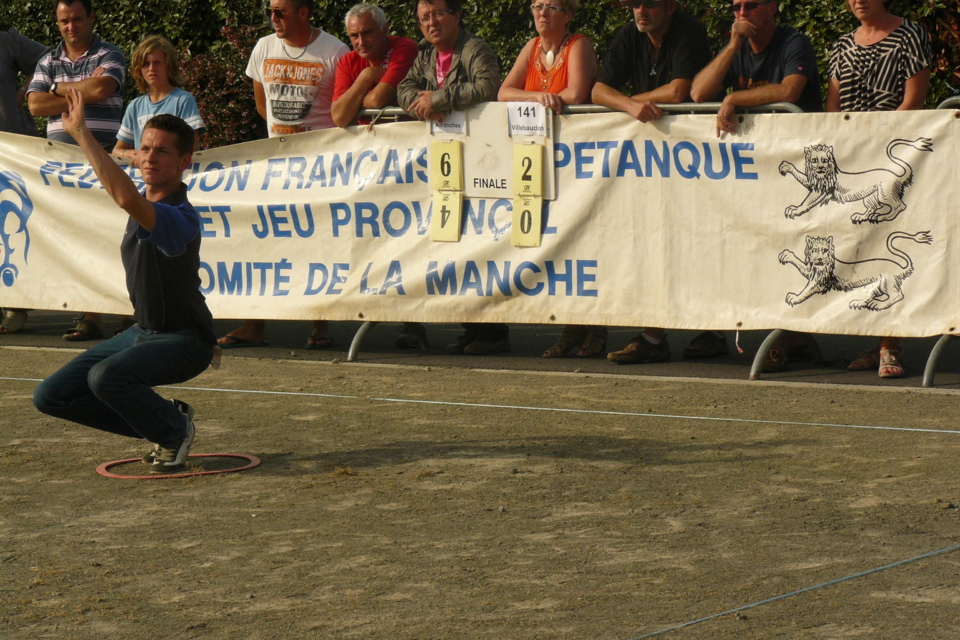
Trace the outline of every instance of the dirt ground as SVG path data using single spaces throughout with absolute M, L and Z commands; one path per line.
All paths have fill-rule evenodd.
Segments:
M 243 453 L 261 457 L 262 466 L 242 473 L 162 480 L 116 480 L 95 474 L 98 463 L 142 455 L 146 445 L 41 416 L 29 401 L 36 382 L 72 357 L 68 350 L 0 349 L 0 508 L 0 639 L 99 638 L 630 639 L 960 544 L 958 456 L 960 391 L 917 390 L 376 365 L 226 357 L 223 368 L 163 394 L 185 400 L 198 408 L 196 453 Z M 913 640 L 960 638 L 960 555 L 959 549 L 666 632 L 657 638 L 892 638 Z

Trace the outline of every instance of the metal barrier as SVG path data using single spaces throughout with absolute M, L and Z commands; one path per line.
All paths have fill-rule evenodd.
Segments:
M 657 104 L 663 111 L 670 114 L 716 114 L 722 103 L 703 103 Z M 386 119 L 397 120 L 408 115 L 398 107 L 388 107 L 383 109 L 366 109 L 358 111 L 358 117 L 371 118 L 371 126 Z M 346 358 L 346 362 L 355 362 L 359 355 L 364 339 L 379 321 L 365 321 L 358 330 L 351 342 Z M 751 113 L 802 113 L 802 109 L 791 103 L 780 102 L 744 108 L 743 111 Z M 758 379 L 764 357 L 770 346 L 782 335 L 782 330 L 776 329 L 768 335 L 754 360 L 749 379 Z M 587 105 L 567 105 L 562 108 L 562 115 L 573 115 L 599 113 L 615 113 L 616 111 L 603 106 L 589 104 Z M 822 361 L 819 349 L 815 342 L 811 340 L 811 346 L 816 361 Z M 424 336 L 417 336 L 421 349 L 426 351 L 427 345 Z
M 929 387 L 933 386 L 938 362 L 947 345 L 951 341 L 954 336 L 953 334 L 943 334 L 939 339 L 932 349 L 927 359 L 922 380 L 922 387 Z M 960 109 L 960 96 L 955 96 L 945 100 L 938 105 L 937 109 Z
M 722 103 L 714 102 L 701 103 L 657 104 L 663 111 L 669 114 L 716 114 Z M 402 117 L 409 117 L 407 113 L 398 107 L 387 107 L 383 109 L 362 109 L 357 113 L 358 118 L 370 118 L 374 123 L 387 119 L 395 120 Z M 756 113 L 802 113 L 802 109 L 791 103 L 779 102 L 769 104 L 742 108 L 743 112 Z M 565 105 L 561 111 L 562 115 L 568 115 L 598 113 L 615 113 L 616 111 L 604 106 L 589 104 L 581 105 Z

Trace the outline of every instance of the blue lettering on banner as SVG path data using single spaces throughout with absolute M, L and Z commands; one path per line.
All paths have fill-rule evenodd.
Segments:
M 428 203 L 427 211 L 424 211 L 421 203 L 417 201 L 408 204 L 397 201 L 386 204 L 382 211 L 376 203 L 368 202 L 342 203 L 331 203 L 331 231 L 334 238 L 342 237 L 344 230 L 353 229 L 353 237 L 359 238 L 368 237 L 382 237 L 382 230 L 392 237 L 400 237 L 408 233 L 416 221 L 416 235 L 423 235 L 429 230 L 429 219 L 432 203 Z
M 223 230 L 222 237 L 227 238 L 231 237 L 230 223 L 227 214 L 231 213 L 231 206 L 194 206 L 199 215 L 201 227 L 201 238 L 214 237 L 218 237 L 217 229 L 208 229 L 208 227 L 216 225 L 216 220 L 211 216 L 205 216 L 204 214 L 211 213 L 219 215 L 220 226 Z
M 294 232 L 301 238 L 311 237 L 315 230 L 314 218 L 310 204 L 296 205 L 270 204 L 268 205 L 258 205 L 257 210 L 260 224 L 259 228 L 256 224 L 251 227 L 256 238 L 263 239 L 271 236 L 279 238 L 291 238 Z M 292 223 L 293 231 L 289 228 Z
M 554 163 L 556 168 L 563 168 L 573 163 L 575 178 L 579 180 L 596 178 L 653 177 L 670 178 L 673 171 L 683 179 L 698 179 L 704 176 L 711 180 L 721 180 L 730 177 L 732 160 L 733 178 L 737 180 L 757 180 L 759 175 L 747 168 L 756 163 L 754 157 L 746 152 L 754 151 L 754 143 L 699 142 L 679 141 L 672 146 L 666 141 L 643 140 L 643 158 L 638 149 L 638 140 L 574 142 L 572 150 L 569 144 L 558 142 L 554 144 Z M 598 160 L 600 164 L 598 177 L 595 164 Z
M 437 261 L 429 261 L 425 277 L 426 295 L 437 296 L 464 296 L 469 294 L 481 297 L 492 297 L 496 295 L 507 297 L 518 295 L 535 296 L 543 294 L 545 290 L 551 296 L 559 295 L 561 284 L 563 295 L 579 297 L 598 297 L 598 290 L 593 286 L 597 279 L 598 260 L 564 260 L 560 269 L 554 261 L 547 261 L 541 264 L 524 260 L 513 269 L 510 260 L 499 264 L 494 261 L 488 261 L 484 264 L 469 260 L 462 263 L 447 260 L 441 268 Z
M 268 285 L 272 296 L 287 296 L 290 290 L 284 287 L 289 284 L 290 277 L 288 273 L 292 270 L 292 263 L 285 258 L 277 262 L 217 262 L 215 268 L 202 261 L 199 270 L 201 277 L 201 292 L 209 296 L 215 289 L 219 295 L 244 296 L 267 296 Z
M 337 286 L 346 282 L 349 274 L 350 265 L 346 263 L 333 263 L 332 270 L 322 263 L 309 263 L 308 281 L 303 295 L 316 295 L 323 292 L 327 295 L 337 295 L 342 293 L 342 289 Z
M 387 293 L 388 289 L 395 289 L 398 295 L 405 295 L 405 291 L 402 284 L 403 279 L 401 266 L 399 261 L 394 260 L 389 263 L 386 275 L 382 283 L 379 287 L 373 286 L 372 288 L 368 283 L 370 272 L 374 264 L 373 262 L 368 263 L 361 277 L 360 284 L 360 294 L 365 295 L 383 295 Z
M 427 169 L 427 147 L 406 150 L 402 167 L 398 149 L 388 149 L 382 163 L 377 154 L 368 148 L 355 157 L 353 152 L 324 154 L 313 158 L 301 157 L 273 158 L 267 159 L 261 190 L 265 191 L 279 186 L 275 182 L 282 180 L 281 190 L 308 190 L 314 187 L 327 188 L 353 186 L 360 192 L 370 183 L 383 184 L 388 181 L 397 184 L 411 184 L 417 181 L 424 183 L 428 181 L 427 173 L 421 169 Z M 225 191 L 235 182 L 245 188 L 249 170 L 241 174 L 238 167 L 233 167 Z

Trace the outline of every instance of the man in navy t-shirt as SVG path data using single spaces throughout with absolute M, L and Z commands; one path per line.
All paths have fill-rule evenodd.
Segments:
M 86 351 L 39 384 L 34 393 L 34 405 L 43 413 L 128 437 L 145 439 L 155 445 L 144 458 L 153 473 L 170 473 L 184 468 L 195 437 L 194 408 L 179 400 L 167 401 L 151 387 L 183 382 L 201 373 L 211 362 L 216 342 L 211 316 L 199 287 L 200 219 L 187 199 L 181 173 L 190 165 L 195 133 L 182 119 L 165 113 L 147 121 L 141 139 L 141 172 L 145 188 L 143 194 L 98 143 L 85 121 L 83 95 L 74 88 L 67 93 L 68 112 L 62 119 L 64 130 L 77 141 L 106 191 L 129 217 L 120 248 L 127 286 L 137 324 L 109 340 Z
M 732 9 L 735 15 L 730 42 L 694 80 L 691 90 L 691 97 L 696 103 L 717 99 L 725 88 L 732 90 L 723 99 L 717 115 L 717 134 L 736 131 L 735 108 L 781 102 L 793 103 L 806 112 L 822 111 L 823 105 L 815 52 L 808 38 L 793 28 L 776 24 L 777 3 L 773 0 L 733 0 Z

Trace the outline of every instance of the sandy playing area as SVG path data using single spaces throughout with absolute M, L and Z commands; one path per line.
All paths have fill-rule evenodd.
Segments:
M 73 355 L 63 350 L 0 349 L 5 376 L 0 394 L 0 638 L 98 638 L 626 639 L 639 637 L 729 610 L 960 544 L 958 453 L 960 449 L 960 393 L 951 392 L 591 375 L 225 358 L 224 366 L 164 395 L 183 399 L 198 407 L 196 453 L 246 453 L 262 458 L 262 466 L 242 473 L 178 479 L 116 481 L 94 473 L 101 462 L 143 455 L 146 445 L 42 416 L 29 402 L 35 383 Z M 960 638 L 960 549 L 659 634 L 663 638 L 892 638 L 913 640 Z

